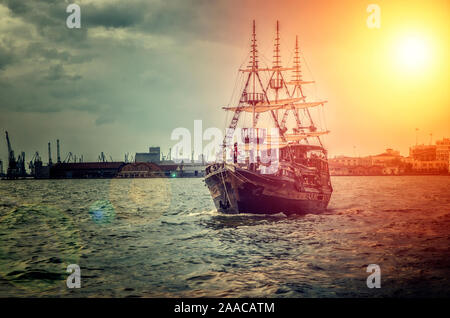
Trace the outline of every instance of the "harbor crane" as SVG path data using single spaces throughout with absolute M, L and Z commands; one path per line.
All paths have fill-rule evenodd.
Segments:
M 72 153 L 73 152 L 69 152 L 67 156 L 66 157 L 63 162 L 66 163 L 70 163 L 72 159 L 73 162 L 74 161 L 74 157 Z
M 36 152 L 29 163 L 29 168 L 31 172 L 31 175 L 36 176 L 38 171 L 41 169 L 43 165 L 42 160 L 38 152 L 36 150 Z
M 52 161 L 51 148 L 51 144 L 52 143 L 48 142 L 48 165 L 50 166 L 52 165 Z
M 60 150 L 60 142 L 58 138 L 57 140 L 57 163 L 61 163 Z
M 100 152 L 102 153 L 98 156 L 98 161 L 101 162 L 106 162 L 106 156 L 105 158 L 104 152 Z
M 108 162 L 107 157 L 104 152 L 101 152 L 99 156 L 98 157 L 98 162 Z M 109 155 L 110 160 L 112 160 L 109 162 L 113 162 L 113 159 L 111 155 Z
M 7 178 L 10 179 L 16 179 L 18 175 L 18 168 L 17 161 L 16 161 L 13 149 L 12 149 L 8 133 L 9 132 L 5 131 L 7 144 L 8 152 L 8 159 Z
M 25 152 L 21 152 L 21 156 L 20 154 L 17 160 L 18 176 L 19 177 L 26 177 L 27 175 L 25 167 Z

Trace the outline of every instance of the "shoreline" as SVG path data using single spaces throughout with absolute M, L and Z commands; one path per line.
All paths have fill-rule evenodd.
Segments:
M 13 179 L 8 179 L 5 177 L 1 177 L 0 181 L 16 181 L 21 180 L 19 181 L 40 180 L 98 180 L 121 179 L 125 179 L 123 180 L 132 179 L 201 179 L 205 177 L 201 176 L 196 177 L 194 176 L 190 177 L 147 177 L 125 178 L 121 177 L 99 178 L 43 178 L 25 177 Z M 393 177 L 416 176 L 445 176 L 450 177 L 450 173 L 442 174 L 444 173 L 434 174 L 429 173 L 427 174 L 396 174 L 386 175 L 382 174 L 378 175 L 357 175 L 353 174 L 345 175 L 329 175 L 332 177 Z

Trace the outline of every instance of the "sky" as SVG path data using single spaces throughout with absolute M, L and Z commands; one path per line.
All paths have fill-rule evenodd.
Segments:
M 429 144 L 431 132 L 433 141 L 450 136 L 449 45 L 450 1 L 427 1 L 342 1 L 166 0 L 80 0 L 76 1 L 52 0 L 0 0 L 0 130 L 9 132 L 15 152 L 26 151 L 28 161 L 37 150 L 47 162 L 47 142 L 51 142 L 55 162 L 56 139 L 60 139 L 63 160 L 69 151 L 94 162 L 101 151 L 117 160 L 123 160 L 124 153 L 146 152 L 150 146 L 160 146 L 165 154 L 176 142 L 169 139 L 174 128 L 185 127 L 193 132 L 194 120 L 202 120 L 204 129 L 211 127 L 225 128 L 230 117 L 220 109 L 230 102 L 239 67 L 245 63 L 249 50 L 252 20 L 256 19 L 258 43 L 262 60 L 271 60 L 276 20 L 280 20 L 282 63 L 290 63 L 296 34 L 299 38 L 302 55 L 307 63 L 304 78 L 316 80 L 316 85 L 308 91 L 312 98 L 328 100 L 323 110 L 325 127 L 332 132 L 324 138 L 330 156 L 346 154 L 361 156 L 380 153 L 386 148 L 393 148 L 408 156 L 408 148 L 416 142 L 416 127 L 419 143 Z M 68 29 L 66 7 L 73 2 L 81 7 L 81 29 Z M 374 3 L 380 8 L 380 28 L 369 28 L 367 6 Z M 0 144 L 0 157 L 6 163 L 7 151 L 3 135 Z

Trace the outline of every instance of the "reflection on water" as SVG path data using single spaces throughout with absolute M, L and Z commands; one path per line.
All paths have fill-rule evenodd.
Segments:
M 317 297 L 450 296 L 450 251 L 450 177 L 337 177 L 333 179 L 334 192 L 328 211 L 319 215 L 290 216 L 224 215 L 216 212 L 207 189 L 201 179 L 34 180 L 0 182 L 0 296 L 127 297 L 175 297 L 179 296 L 244 297 Z M 368 289 L 366 285 L 366 266 L 373 263 L 381 266 L 381 289 Z M 71 290 L 66 287 L 67 267 L 71 263 L 80 264 L 82 288 Z
M 113 221 L 114 220 L 115 212 L 114 208 L 110 201 L 106 200 L 101 200 L 94 202 L 90 207 L 89 212 L 93 221 L 98 224 L 109 223 Z

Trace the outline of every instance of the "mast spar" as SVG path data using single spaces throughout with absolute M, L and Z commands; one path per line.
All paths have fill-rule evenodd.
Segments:
M 255 93 L 255 85 L 256 79 L 255 72 L 257 72 L 258 65 L 257 62 L 257 52 L 256 35 L 256 31 L 255 20 L 253 20 L 253 24 L 252 45 L 252 74 L 251 72 L 249 76 L 253 76 L 253 89 L 252 91 L 254 95 Z M 252 99 L 251 103 L 252 103 L 253 107 L 252 126 L 254 129 L 256 125 L 255 107 L 256 105 L 256 99 Z
M 252 126 L 254 128 L 256 127 L 257 119 L 256 107 L 258 103 L 261 103 L 268 99 L 258 74 L 259 70 L 258 65 L 258 53 L 256 35 L 256 23 L 253 19 L 252 31 L 251 50 L 250 65 L 244 70 L 239 70 L 243 72 L 248 72 L 247 79 L 239 101 L 238 107 L 235 109 L 233 117 L 225 136 L 224 143 L 224 147 L 231 144 L 232 138 L 238 122 L 242 108 L 249 104 L 253 107 Z M 257 92 L 256 88 L 258 83 L 261 87 L 263 93 Z
M 282 67 L 281 62 L 280 39 L 280 24 L 277 20 L 273 56 L 273 62 L 272 67 L 259 68 L 258 51 L 256 35 L 256 23 L 253 19 L 252 28 L 250 59 L 248 66 L 240 71 L 248 75 L 237 106 L 222 107 L 226 110 L 234 112 L 233 117 L 226 133 L 223 143 L 224 148 L 231 146 L 235 130 L 237 126 L 241 113 L 251 113 L 252 117 L 252 122 L 251 127 L 255 129 L 261 113 L 269 112 L 274 122 L 274 126 L 278 129 L 280 138 L 283 142 L 287 142 L 287 138 L 291 140 L 303 141 L 309 144 L 308 137 L 317 137 L 318 141 L 322 145 L 320 138 L 321 132 L 317 132 L 309 108 L 323 105 L 327 101 L 310 102 L 306 102 L 306 97 L 303 93 L 301 85 L 313 83 L 313 81 L 303 81 L 301 74 L 300 49 L 299 51 L 298 36 L 295 43 L 295 51 L 293 67 Z M 296 122 L 296 126 L 293 130 L 293 135 L 286 134 L 287 130 L 286 124 L 289 113 L 293 114 Z M 299 112 L 302 109 L 310 122 L 309 126 L 304 124 L 300 121 Z M 263 84 L 259 72 L 270 72 L 270 76 L 269 81 Z M 283 71 L 294 71 L 292 81 L 285 81 Z M 273 93 L 274 99 L 270 99 L 268 94 L 270 89 Z M 279 96 L 282 90 L 287 98 Z M 282 117 L 277 116 L 280 111 L 284 111 Z M 289 89 L 288 85 L 293 85 L 293 91 Z
M 281 74 L 278 70 L 281 66 L 280 45 L 279 22 L 277 19 L 277 21 L 276 26 L 276 35 L 275 42 L 274 46 L 273 67 L 275 70 L 276 78 L 271 80 L 270 86 L 275 90 L 275 102 L 278 101 L 278 97 L 279 91 L 282 87 Z M 278 117 L 278 110 L 277 112 L 277 119 Z
M 293 81 L 287 83 L 285 84 L 299 83 L 301 82 L 301 78 L 300 61 L 298 43 L 298 36 L 296 36 L 296 42 L 294 60 L 294 68 L 293 66 L 294 77 Z M 302 126 L 302 124 L 299 117 L 298 111 L 293 107 L 291 107 L 291 111 L 293 114 L 295 118 L 297 126 L 297 130 L 301 130 Z M 289 110 L 286 110 L 283 115 L 280 125 L 283 128 L 285 128 L 287 119 L 288 118 Z M 304 102 L 305 96 L 298 90 L 297 91 L 297 98 L 301 98 Z M 292 97 L 295 96 L 295 92 L 297 87 L 297 85 L 295 85 L 293 90 L 291 94 L 290 94 Z M 306 142 L 308 143 L 307 139 Z

